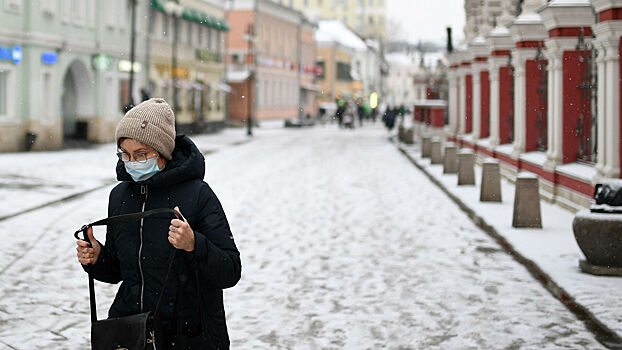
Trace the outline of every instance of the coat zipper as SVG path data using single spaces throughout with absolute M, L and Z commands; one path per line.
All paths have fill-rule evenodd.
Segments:
M 138 263 L 141 279 L 141 288 L 140 303 L 140 307 L 141 313 L 144 312 L 144 277 L 142 267 L 142 259 L 143 237 L 143 225 L 144 217 L 140 222 L 140 228 L 139 232 L 140 238 L 140 242 L 138 258 Z M 141 194 L 145 196 L 142 206 L 142 211 L 144 213 L 148 194 L 147 185 L 141 185 Z

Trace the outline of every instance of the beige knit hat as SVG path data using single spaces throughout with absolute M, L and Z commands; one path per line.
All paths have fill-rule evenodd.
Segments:
M 139 104 L 127 112 L 119 122 L 116 129 L 115 138 L 118 145 L 120 138 L 131 138 L 152 147 L 160 153 L 165 159 L 170 160 L 175 144 L 175 118 L 172 110 L 168 103 L 162 98 L 152 98 Z

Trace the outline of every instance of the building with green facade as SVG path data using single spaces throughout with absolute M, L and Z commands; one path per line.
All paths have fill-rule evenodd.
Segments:
M 116 125 L 130 102 L 130 57 L 132 0 L 2 0 L 0 4 L 0 152 L 61 148 L 72 140 L 86 140 L 92 142 L 107 142 L 113 140 Z M 224 125 L 225 114 L 224 95 L 228 87 L 221 81 L 224 73 L 222 33 L 229 29 L 224 19 L 224 4 L 217 0 L 188 0 L 174 1 L 182 8 L 176 29 L 165 8 L 167 0 L 135 0 L 136 8 L 134 82 L 131 96 L 136 104 L 141 101 L 143 89 L 151 97 L 162 96 L 172 104 L 172 32 L 178 29 L 178 67 L 189 73 L 182 79 L 177 79 L 178 104 L 176 109 L 182 130 L 206 130 L 195 125 Z

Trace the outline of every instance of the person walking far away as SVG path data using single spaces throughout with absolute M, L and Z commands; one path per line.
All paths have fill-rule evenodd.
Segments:
M 221 204 L 209 185 L 203 181 L 205 170 L 204 157 L 189 137 L 175 134 L 175 116 L 169 105 L 162 98 L 153 98 L 139 104 L 126 113 L 117 126 L 115 137 L 118 145 L 117 179 L 121 182 L 111 191 L 109 198 L 108 217 L 160 208 L 173 208 L 182 214 L 182 218 L 172 220 L 159 217 L 147 217 L 136 223 L 107 226 L 105 245 L 97 242 L 90 227 L 87 232 L 92 248 L 84 241 L 77 241 L 77 256 L 81 265 L 93 264 L 94 278 L 100 281 L 121 285 L 108 313 L 109 318 L 128 316 L 154 310 L 165 278 L 169 253 L 171 245 L 177 249 L 161 304 L 160 315 L 168 349 L 215 349 L 214 344 L 206 344 L 206 338 L 213 341 L 219 349 L 228 349 L 230 344 L 226 324 L 222 290 L 236 285 L 241 275 L 241 259 Z

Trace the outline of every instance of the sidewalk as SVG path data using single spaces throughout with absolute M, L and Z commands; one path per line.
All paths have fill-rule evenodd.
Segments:
M 481 227 L 497 238 L 507 251 L 515 253 L 515 257 L 524 265 L 559 299 L 571 308 L 576 309 L 596 324 L 601 323 L 620 336 L 622 327 L 622 310 L 619 306 L 619 292 L 622 288 L 622 278 L 595 276 L 583 273 L 579 270 L 578 261 L 584 257 L 574 238 L 572 227 L 574 214 L 556 205 L 541 200 L 541 208 L 543 229 L 516 229 L 511 226 L 512 220 L 514 196 L 514 185 L 502 177 L 502 203 L 485 203 L 479 201 L 481 178 L 481 166 L 475 165 L 476 186 L 457 186 L 457 174 L 443 174 L 443 165 L 432 165 L 429 158 L 421 158 L 420 144 L 408 145 L 400 143 L 398 147 L 405 155 L 452 197 L 467 212 L 472 212 L 470 216 Z
M 82 195 L 117 182 L 115 168 L 117 160 L 116 153 L 117 149 L 114 143 L 95 144 L 88 148 L 30 152 L 0 153 L 0 164 L 3 164 L 0 177 L 0 220 L 18 213 Z M 275 128 L 264 128 L 255 128 L 253 138 L 247 137 L 245 128 L 228 128 L 216 134 L 195 135 L 191 137 L 203 154 L 207 156 L 224 148 L 248 142 L 277 132 Z

